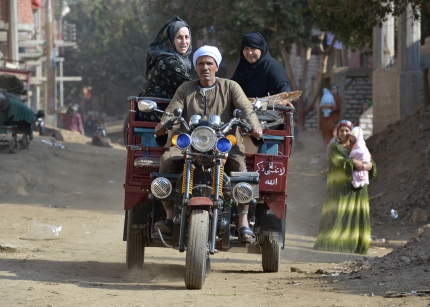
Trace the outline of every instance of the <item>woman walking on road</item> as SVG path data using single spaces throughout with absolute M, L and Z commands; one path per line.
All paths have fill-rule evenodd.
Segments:
M 352 253 L 366 254 L 370 244 L 370 234 L 371 236 L 368 192 L 367 186 L 360 188 L 354 188 L 351 183 L 353 170 L 365 170 L 369 171 L 369 178 L 373 179 L 376 175 L 376 165 L 373 160 L 369 163 L 364 163 L 361 161 L 348 158 L 353 145 L 350 141 L 350 136 L 352 128 L 352 122 L 343 120 L 339 124 L 337 130 L 337 140 L 329 146 L 329 171 L 327 182 L 325 200 L 323 205 L 322 214 L 319 231 L 314 247 L 317 250 Z

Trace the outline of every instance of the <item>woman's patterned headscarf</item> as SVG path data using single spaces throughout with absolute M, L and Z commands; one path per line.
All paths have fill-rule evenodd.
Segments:
M 191 69 L 191 63 L 188 58 L 192 51 L 191 43 L 189 48 L 186 53 L 182 55 L 176 51 L 174 43 L 174 39 L 175 35 L 180 28 L 187 27 L 189 30 L 190 38 L 191 40 L 191 32 L 189 27 L 187 23 L 175 15 L 164 25 L 154 38 L 149 46 L 147 50 L 145 77 L 148 73 L 156 63 L 159 59 L 169 56 L 175 56 L 187 69 L 187 70 Z
M 343 120 L 339 122 L 337 129 L 337 131 L 343 126 L 348 127 L 351 131 L 353 127 L 352 122 L 351 122 L 347 120 Z

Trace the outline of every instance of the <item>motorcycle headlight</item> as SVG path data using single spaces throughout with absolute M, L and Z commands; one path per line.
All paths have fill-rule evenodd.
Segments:
M 214 148 L 217 138 L 215 133 L 214 130 L 209 127 L 203 126 L 202 127 L 198 127 L 193 131 L 191 136 L 192 146 L 197 150 L 202 152 L 206 152 Z
M 189 135 L 184 133 L 182 133 L 178 135 L 176 142 L 176 146 L 180 149 L 185 149 L 189 147 L 191 143 L 191 139 Z
M 226 153 L 232 148 L 232 144 L 229 139 L 225 137 L 222 137 L 217 141 L 216 145 L 216 149 L 220 152 L 222 153 Z

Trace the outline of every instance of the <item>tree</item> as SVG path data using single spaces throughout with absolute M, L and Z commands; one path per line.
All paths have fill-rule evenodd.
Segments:
M 313 25 L 322 30 L 332 32 L 339 41 L 353 50 L 358 49 L 367 53 L 371 53 L 372 49 L 373 28 L 382 25 L 389 15 L 399 16 L 406 8 L 410 4 L 412 8 L 415 20 L 420 19 L 422 15 L 426 21 L 430 16 L 430 5 L 428 0 L 383 0 L 379 1 L 369 0 L 306 0 L 308 4 L 307 9 L 312 16 Z M 317 79 L 317 89 L 311 99 L 310 103 L 305 111 L 309 111 L 316 103 L 319 94 L 322 90 L 322 75 L 326 70 L 326 59 L 323 58 Z M 423 29 L 427 29 L 427 34 L 429 34 L 426 22 Z
M 313 45 L 311 38 L 311 16 L 305 9 L 306 3 L 300 0 L 271 0 L 265 1 L 263 7 L 261 1 L 256 0 L 240 1 L 223 0 L 213 1 L 179 0 L 173 2 L 169 0 L 146 0 L 147 6 L 151 15 L 161 16 L 165 19 L 169 18 L 172 11 L 174 11 L 189 24 L 192 30 L 194 42 L 198 39 L 202 40 L 206 43 L 216 40 L 217 46 L 221 47 L 223 57 L 226 61 L 239 59 L 239 50 L 243 34 L 252 30 L 260 32 L 265 38 L 269 46 L 270 53 L 276 58 L 283 62 L 291 82 L 293 90 L 301 90 L 304 97 L 305 83 L 310 52 Z M 297 84 L 288 55 L 293 44 L 301 45 L 308 56 L 304 60 L 304 69 L 301 78 L 302 82 Z M 299 109 L 303 102 L 299 101 Z
M 299 0 L 268 0 L 261 7 L 261 1 L 254 0 L 242 1 L 232 1 L 228 0 L 210 1 L 182 0 L 175 1 L 165 0 L 145 0 L 151 16 L 156 14 L 164 19 L 170 18 L 173 11 L 190 25 L 194 40 L 198 39 L 206 41 L 216 40 L 218 45 L 223 48 L 223 58 L 227 60 L 237 60 L 242 36 L 247 32 L 253 30 L 259 31 L 265 38 L 269 46 L 271 54 L 282 60 L 278 42 L 283 41 L 285 47 L 288 52 L 294 43 L 301 44 L 306 47 L 312 45 L 310 34 L 311 25 L 308 14 L 296 14 L 303 9 L 303 2 Z
M 142 17 L 146 12 L 140 0 L 111 0 L 107 1 L 94 0 L 90 1 L 76 1 L 70 2 L 71 11 L 66 17 L 67 22 L 76 24 L 77 32 L 77 49 L 71 50 L 66 50 L 65 75 L 80 75 L 83 79 L 81 84 L 71 83 L 67 84 L 66 93 L 76 96 L 80 94 L 83 86 L 91 86 L 93 95 L 98 97 L 107 110 L 109 102 L 123 102 L 127 96 L 138 94 L 142 87 L 146 49 L 149 43 L 148 30 Z M 111 107 L 110 113 L 116 112 L 118 108 Z
M 329 31 L 335 34 L 337 38 L 352 49 L 363 49 L 366 45 L 371 51 L 373 28 L 376 26 L 381 26 L 383 21 L 390 15 L 399 16 L 406 8 L 410 4 L 412 8 L 415 19 L 419 19 L 422 13 L 430 15 L 430 4 L 428 0 L 382 0 L 378 1 L 372 0 L 306 0 L 308 4 L 308 8 L 313 17 L 313 24 L 322 30 Z

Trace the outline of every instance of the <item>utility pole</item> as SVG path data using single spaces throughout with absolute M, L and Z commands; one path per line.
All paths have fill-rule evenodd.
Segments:
M 55 60 L 54 37 L 54 11 L 53 0 L 46 0 L 46 17 L 45 15 L 46 22 L 45 28 L 46 42 L 46 73 L 47 87 L 45 108 L 46 120 L 49 125 L 56 127 L 57 125 L 55 89 L 56 84 L 55 79 Z
M 9 0 L 9 23 L 8 28 L 9 26 L 8 33 L 8 59 L 13 63 L 11 64 L 19 65 L 18 40 L 18 17 L 17 0 Z

